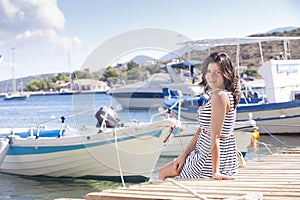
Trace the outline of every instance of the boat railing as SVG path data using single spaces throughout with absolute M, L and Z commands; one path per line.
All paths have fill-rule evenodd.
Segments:
M 69 118 L 74 117 L 78 115 L 86 113 L 91 111 L 95 111 L 94 110 L 99 108 L 99 106 L 96 107 L 95 107 L 88 109 L 84 110 L 71 114 L 64 116 L 60 117 L 62 118 L 57 118 L 53 119 L 40 123 L 37 125 L 37 129 L 36 138 L 38 138 L 41 130 L 45 127 L 47 127 L 45 126 L 54 122 L 61 121 L 61 124 L 59 133 L 58 137 L 60 137 L 66 126 L 65 124 L 65 120 Z
M 94 110 L 99 109 L 99 106 L 98 105 L 97 107 L 95 107 L 77 112 L 69 115 L 63 116 L 61 118 L 57 118 L 46 121 L 38 124 L 37 127 L 36 137 L 37 139 L 40 135 L 40 131 L 44 129 L 49 124 L 59 121 L 61 121 L 58 137 L 61 137 L 66 127 L 65 120 L 72 117 L 92 111 L 96 111 Z M 168 117 L 171 115 L 167 112 L 169 112 L 169 109 L 173 109 L 172 108 L 177 105 L 174 104 L 171 108 L 164 110 L 165 109 L 161 108 L 158 109 L 158 113 L 153 114 L 151 117 L 150 122 L 153 122 L 155 117 L 160 116 L 158 115 Z M 100 130 L 104 130 L 102 129 L 105 128 L 107 119 L 108 117 L 108 111 L 106 111 L 104 115 L 103 119 L 100 125 Z M 31 136 L 33 136 L 33 126 L 31 129 Z M 178 104 L 181 105 L 180 99 L 179 101 L 178 99 Z
M 171 116 L 170 114 L 170 110 L 172 110 L 177 104 L 181 104 L 179 99 L 178 101 L 177 101 L 170 107 L 166 109 L 165 109 L 161 107 L 158 108 L 158 113 L 153 114 L 150 119 L 150 123 L 152 123 L 153 122 L 155 117 L 160 116 L 170 117 Z M 180 121 L 179 118 L 178 120 Z

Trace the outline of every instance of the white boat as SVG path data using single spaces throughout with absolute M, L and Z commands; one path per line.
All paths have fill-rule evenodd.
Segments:
M 278 60 L 272 59 L 264 62 L 262 54 L 261 56 L 262 60 L 262 65 L 259 71 L 265 81 L 266 101 L 261 101 L 259 102 L 239 104 L 237 110 L 237 121 L 249 120 L 249 113 L 256 122 L 259 128 L 260 133 L 300 133 L 300 128 L 299 124 L 300 118 L 300 60 L 290 59 L 291 55 L 288 51 L 287 45 L 289 40 L 300 40 L 300 37 L 243 37 L 241 38 L 209 39 L 205 40 L 189 41 L 185 42 L 186 45 L 205 45 L 209 46 L 232 45 L 237 45 L 237 67 L 239 62 L 239 45 L 241 44 L 258 43 L 260 47 L 260 52 L 262 53 L 261 42 L 274 41 L 284 41 L 285 53 L 285 60 Z M 192 97 L 186 101 L 181 100 L 181 116 L 184 117 L 195 119 L 197 107 L 200 106 L 193 103 L 187 103 L 195 97 Z
M 11 92 L 6 93 L 4 99 L 5 100 L 23 100 L 29 97 L 30 96 L 29 93 L 24 93 L 22 90 L 21 92 L 17 91 L 16 87 L 15 70 L 16 66 L 15 63 L 15 59 L 14 52 L 15 48 L 12 48 L 12 72 L 13 76 L 11 80 L 12 82 L 12 87 Z
M 164 100 L 165 105 L 169 108 L 171 109 L 173 115 L 176 116 L 181 115 L 179 116 L 186 120 L 195 121 L 197 118 L 197 111 L 201 105 L 202 106 L 208 99 L 208 96 L 204 94 L 197 96 L 182 95 L 181 91 L 170 90 L 169 88 L 163 88 Z M 252 98 L 249 97 L 247 98 L 243 95 L 238 105 L 238 107 L 240 107 L 244 105 L 249 107 L 251 105 L 260 105 L 264 98 L 261 97 L 257 98 L 256 97 Z M 246 117 L 241 121 L 246 121 L 249 119 L 249 115 L 244 116 Z M 179 111 L 180 108 L 180 113 Z
M 178 122 L 175 118 L 163 117 L 156 121 L 152 121 L 148 123 L 130 123 L 110 128 L 104 126 L 109 124 L 109 115 L 104 113 L 102 120 L 107 123 L 102 123 L 100 127 L 95 126 L 91 127 L 87 126 L 76 130 L 68 128 L 53 130 L 39 130 L 30 129 L 26 132 L 21 133 L 19 132 L 4 134 L 1 142 L 5 143 L 9 137 L 9 148 L 0 166 L 0 171 L 6 173 L 30 176 L 71 177 L 95 177 L 105 179 L 111 179 L 123 177 L 127 180 L 146 180 L 150 178 L 162 150 L 167 142 L 176 134 Z M 1 155 L 5 154 L 4 150 Z
M 168 71 L 168 74 L 164 73 L 156 74 L 152 75 L 148 80 L 144 82 L 140 82 L 109 90 L 109 94 L 124 108 L 127 109 L 147 109 L 153 107 L 165 107 L 164 102 L 164 96 L 162 92 L 162 88 L 168 87 L 168 88 L 181 90 L 185 94 L 198 94 L 200 91 L 198 86 L 196 85 L 185 83 L 172 68 L 184 68 L 197 66 L 201 63 L 199 61 L 195 62 L 191 61 L 190 62 L 184 61 L 183 62 L 171 63 L 167 64 L 166 67 Z
M 260 132 L 263 133 L 267 132 L 276 133 L 300 133 L 300 125 L 299 127 L 300 115 L 300 60 L 270 60 L 262 64 L 264 65 L 258 70 L 265 80 L 265 86 L 267 102 L 258 104 L 244 104 L 238 107 L 237 118 L 239 120 L 244 120 L 250 113 L 252 117 L 257 123 L 258 126 L 261 127 Z
M 81 92 L 79 90 L 75 90 L 70 88 L 62 88 L 59 90 L 59 94 L 62 95 L 69 95 L 78 94 Z
M 27 94 L 18 92 L 12 92 L 10 93 L 6 93 L 4 99 L 5 100 L 23 100 L 29 97 L 31 95 Z

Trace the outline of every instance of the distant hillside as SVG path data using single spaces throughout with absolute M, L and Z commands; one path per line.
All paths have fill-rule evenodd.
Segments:
M 246 66 L 250 68 L 258 69 L 261 65 L 261 59 L 259 47 L 259 43 L 254 43 L 252 44 L 246 44 L 240 45 L 240 66 Z M 262 42 L 262 49 L 263 53 L 264 61 L 274 58 L 284 51 L 284 45 L 283 41 L 273 41 L 271 42 Z M 298 28 L 290 31 L 276 32 L 261 34 L 250 35 L 249 37 L 255 37 L 278 36 L 289 36 L 300 37 L 300 28 Z M 230 45 L 232 46 L 226 45 L 228 46 L 220 46 L 210 49 L 210 52 L 219 51 L 223 51 L 227 53 L 236 64 L 236 57 L 237 45 Z M 300 40 L 294 40 L 289 42 L 289 47 L 290 51 L 291 59 L 300 59 Z M 195 50 L 191 52 L 191 59 L 202 60 L 208 55 L 207 49 L 206 51 Z
M 266 34 L 272 34 L 276 32 L 281 32 L 281 33 L 294 30 L 298 28 L 297 27 L 287 26 L 289 27 L 284 27 L 273 29 L 267 32 Z
M 25 88 L 26 83 L 27 83 L 39 78 L 43 79 L 44 78 L 50 78 L 57 74 L 58 73 L 52 73 L 48 74 L 44 74 L 32 76 L 30 76 L 22 78 L 16 79 L 16 90 L 19 91 L 20 91 Z M 9 80 L 1 81 L 0 84 L 0 93 L 12 91 L 12 81 L 10 78 Z M 68 74 L 66 73 L 60 73 L 63 74 Z
M 132 59 L 130 60 L 140 65 L 145 65 L 148 63 L 146 62 L 156 61 L 156 59 L 148 56 L 143 55 L 140 55 L 136 56 Z

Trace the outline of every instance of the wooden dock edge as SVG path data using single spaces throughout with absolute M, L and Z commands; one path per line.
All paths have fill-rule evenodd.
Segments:
M 248 161 L 245 167 L 239 169 L 239 173 L 235 176 L 235 180 L 231 180 L 221 181 L 209 179 L 180 179 L 178 178 L 165 181 L 156 181 L 143 183 L 132 185 L 127 188 L 122 187 L 114 189 L 105 190 L 101 192 L 96 192 L 88 193 L 84 198 L 84 200 L 94 200 L 131 199 L 135 200 L 140 199 L 176 199 L 185 199 L 189 200 L 196 199 L 224 199 L 228 200 L 245 199 L 249 199 L 253 200 L 258 199 L 268 199 L 272 200 L 279 199 L 283 199 L 287 200 L 292 199 L 300 199 L 300 147 L 299 147 L 282 152 L 267 156 L 254 160 Z M 73 200 L 75 199 L 62 198 L 58 200 Z

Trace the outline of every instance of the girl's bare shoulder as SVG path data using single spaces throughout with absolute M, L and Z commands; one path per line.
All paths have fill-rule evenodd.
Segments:
M 227 91 L 221 90 L 215 90 L 217 91 L 213 91 L 211 94 L 211 97 L 212 101 L 226 101 L 227 96 L 228 96 L 226 92 Z

